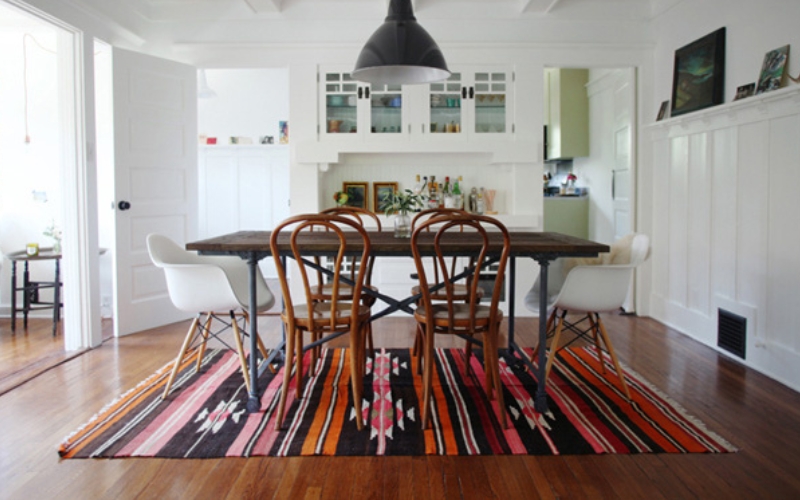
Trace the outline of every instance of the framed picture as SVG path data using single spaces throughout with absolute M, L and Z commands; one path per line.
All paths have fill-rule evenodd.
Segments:
M 756 94 L 779 89 L 782 84 L 789 52 L 789 45 L 784 46 L 767 52 L 764 58 L 756 90 Z
M 742 99 L 753 95 L 755 90 L 755 83 L 749 83 L 751 84 L 744 85 L 737 87 L 737 91 L 735 96 L 734 101 Z
M 675 53 L 673 80 L 671 116 L 675 116 L 702 109 L 722 103 L 724 98 L 725 52 L 726 29 L 724 27 L 679 49 Z
M 279 121 L 279 144 L 288 144 L 289 140 L 288 123 L 287 121 Z
M 669 106 L 670 102 L 669 100 L 662 102 L 658 112 L 656 121 L 660 121 L 663 119 L 668 117 Z
M 391 205 L 391 201 L 386 201 L 394 193 L 398 190 L 398 182 L 373 182 L 373 211 L 377 213 L 384 213 L 387 206 Z
M 348 195 L 348 200 L 345 206 L 350 206 L 368 209 L 367 205 L 368 201 L 368 182 L 343 182 L 343 187 L 342 191 Z

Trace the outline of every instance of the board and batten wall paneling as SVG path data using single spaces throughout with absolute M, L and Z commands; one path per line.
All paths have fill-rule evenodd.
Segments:
M 800 232 L 795 230 L 800 201 L 797 190 L 800 185 L 800 87 L 792 87 L 648 125 L 654 184 L 653 197 L 653 275 L 651 295 L 653 317 L 711 346 L 717 346 L 717 308 L 723 308 L 745 317 L 748 322 L 746 358 L 743 362 L 796 389 L 800 389 L 800 339 L 796 317 L 800 301 Z
M 768 284 L 765 307 L 766 330 L 770 342 L 794 351 L 800 351 L 800 337 L 796 312 L 800 310 L 800 267 L 796 265 L 800 248 L 800 232 L 797 227 L 800 220 L 800 198 L 797 193 L 800 186 L 800 170 L 797 163 L 783 160 L 789 158 L 800 159 L 800 116 L 794 115 L 770 121 L 769 133 L 770 141 L 770 166 L 768 206 L 768 217 L 770 222 L 768 230 L 767 280 Z

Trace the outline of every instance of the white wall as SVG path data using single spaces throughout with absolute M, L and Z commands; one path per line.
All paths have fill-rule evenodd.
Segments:
M 209 86 L 218 96 L 214 98 L 198 99 L 198 134 L 217 138 L 220 145 L 228 144 L 231 136 L 250 137 L 256 145 L 260 136 L 272 136 L 278 145 L 278 121 L 287 121 L 289 117 L 289 72 L 287 68 L 261 68 L 259 69 L 206 69 L 206 73 Z
M 652 123 L 660 101 L 670 97 L 674 50 L 725 25 L 727 29 L 726 86 L 725 99 L 728 104 L 651 125 L 646 134 L 648 152 L 640 182 L 640 200 L 648 200 L 650 217 L 642 220 L 653 236 L 652 273 L 650 277 L 651 316 L 709 345 L 716 346 L 717 308 L 724 308 L 748 319 L 747 364 L 799 390 L 800 384 L 800 340 L 795 319 L 800 303 L 800 259 L 795 250 L 800 240 L 791 227 L 800 207 L 795 189 L 800 182 L 800 90 L 797 86 L 730 104 L 737 86 L 756 81 L 765 52 L 786 44 L 798 46 L 800 37 L 793 25 L 800 16 L 800 3 L 783 1 L 735 2 L 713 0 L 682 2 L 658 19 L 655 95 L 649 115 Z M 789 70 L 800 68 L 800 54 L 790 54 Z
M 57 84 L 57 35 L 52 28 L 26 21 L 27 26 L 0 29 L 0 65 L 3 69 L 3 84 L 0 91 L 0 149 L 2 156 L 0 163 L 0 254 L 24 249 L 27 243 L 38 243 L 43 247 L 52 246 L 53 240 L 42 233 L 54 221 L 59 228 L 63 228 L 63 202 L 61 184 L 60 129 Z M 0 309 L 7 312 L 10 307 L 10 263 L 5 259 L 0 276 Z M 31 264 L 33 280 L 53 280 L 53 262 Z M 24 95 L 25 76 L 23 54 L 23 37 L 26 32 L 34 37 L 27 37 L 27 111 Z M 33 195 L 34 190 L 45 197 L 47 201 L 36 201 Z M 4 19 L 11 19 L 12 14 L 3 10 L 0 15 Z M 26 112 L 28 136 L 31 142 L 26 143 Z

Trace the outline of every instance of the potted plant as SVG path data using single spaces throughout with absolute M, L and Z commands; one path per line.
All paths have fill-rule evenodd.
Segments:
M 400 238 L 410 238 L 411 234 L 411 219 L 408 213 L 423 206 L 419 195 L 413 193 L 409 188 L 403 191 L 396 191 L 385 195 L 382 201 L 386 202 L 385 214 L 388 216 L 395 214 L 394 223 L 394 236 Z

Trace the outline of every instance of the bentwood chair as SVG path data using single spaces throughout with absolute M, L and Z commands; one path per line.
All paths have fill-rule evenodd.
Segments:
M 469 213 L 461 209 L 441 208 L 425 209 L 416 214 L 412 220 L 411 231 L 424 222 L 434 217 L 453 214 L 458 215 L 469 215 Z M 467 301 L 470 299 L 469 284 L 462 281 L 461 283 L 453 283 L 452 294 L 454 301 Z M 412 353 L 413 356 L 421 357 L 420 347 L 422 336 L 421 327 L 418 323 Z M 439 282 L 442 267 L 437 261 L 430 263 L 434 281 Z M 431 300 L 438 301 L 447 301 L 447 296 L 445 290 L 442 289 L 431 292 Z M 450 276 L 455 276 L 459 259 L 454 256 L 449 259 L 449 270 Z M 421 291 L 419 285 L 414 285 L 411 290 L 411 295 L 420 295 Z M 480 286 L 477 290 L 476 299 L 480 302 L 483 296 L 484 291 Z M 471 355 L 472 344 L 467 342 L 466 349 L 468 360 Z M 425 230 L 428 232 L 435 230 L 435 225 L 428 225 Z M 421 364 L 417 363 L 418 370 L 421 370 Z
M 620 310 L 625 302 L 628 295 L 634 270 L 649 257 L 649 238 L 641 233 L 624 238 L 612 245 L 610 253 L 590 261 L 584 261 L 584 265 L 575 265 L 576 261 L 566 260 L 563 264 L 568 273 L 559 292 L 552 301 L 552 310 L 548 317 L 547 324 L 548 335 L 552 337 L 546 368 L 546 377 L 550 371 L 557 352 L 580 338 L 589 336 L 595 345 L 602 372 L 606 371 L 601 342 L 605 345 L 625 395 L 630 399 L 630 393 L 626 383 L 615 352 L 599 313 Z M 576 335 L 566 344 L 560 345 L 561 335 L 567 329 Z M 575 321 L 567 315 L 579 313 L 579 318 Z M 533 300 L 526 299 L 526 305 L 531 309 Z M 607 265 L 603 262 L 615 262 Z M 538 345 L 533 356 L 539 349 Z
M 295 373 L 295 397 L 299 397 L 303 390 L 303 332 L 310 332 L 312 339 L 320 339 L 324 336 L 349 331 L 350 337 L 351 386 L 357 429 L 362 430 L 361 399 L 365 361 L 363 340 L 370 315 L 370 308 L 352 297 L 361 297 L 367 273 L 366 266 L 360 266 L 350 287 L 352 291 L 349 301 L 341 299 L 342 280 L 347 278 L 342 265 L 346 256 L 353 252 L 352 245 L 356 240 L 363 250 L 357 252 L 362 262 L 366 262 L 370 254 L 370 241 L 367 233 L 361 225 L 349 218 L 326 214 L 308 214 L 291 217 L 278 225 L 271 234 L 270 247 L 276 266 L 283 296 L 284 307 L 281 316 L 284 323 L 287 338 L 286 357 L 283 382 L 275 428 L 280 429 L 283 422 L 293 368 Z M 313 260 L 309 260 L 303 244 L 316 235 L 328 238 L 333 234 L 331 255 L 334 265 L 332 271 L 331 292 L 328 300 L 314 299 L 314 287 L 308 275 L 317 273 Z M 297 265 L 303 289 L 304 302 L 293 300 L 283 261 Z M 291 259 L 284 259 L 280 253 L 279 241 L 282 237 L 289 240 Z
M 378 231 L 382 231 L 382 225 L 379 217 L 374 212 L 358 207 L 340 206 L 321 211 L 322 214 L 336 215 L 357 221 L 361 226 L 365 226 L 365 220 L 370 220 L 374 224 Z M 318 271 L 317 284 L 314 288 L 314 298 L 320 300 L 329 300 L 332 289 L 332 282 L 324 280 L 322 273 Z M 372 285 L 372 278 L 375 256 L 371 255 L 366 262 L 366 280 L 364 286 L 378 292 L 378 288 Z M 360 259 L 354 256 L 350 256 L 345 259 L 351 280 L 355 279 L 356 272 L 361 264 Z M 352 300 L 352 286 L 342 283 L 339 288 L 340 300 Z M 361 297 L 362 303 L 371 308 L 376 302 L 376 296 L 364 292 Z M 367 326 L 368 332 L 366 338 L 370 352 L 374 352 L 374 346 L 371 323 Z M 316 351 L 312 358 L 312 363 L 316 362 Z
M 192 344 L 197 344 L 199 349 L 195 371 L 200 369 L 207 341 L 212 336 L 227 346 L 228 344 L 219 336 L 229 328 L 233 330 L 234 341 L 241 365 L 246 387 L 250 389 L 246 358 L 242 337 L 246 335 L 247 314 L 245 310 L 249 303 L 249 270 L 245 262 L 238 257 L 218 256 L 202 256 L 185 250 L 169 238 L 159 234 L 148 234 L 147 245 L 151 260 L 158 267 L 164 270 L 169 295 L 172 302 L 178 309 L 196 314 L 177 356 L 162 396 L 166 398 L 184 359 Z M 272 307 L 275 301 L 263 277 L 258 272 L 256 283 L 258 297 L 257 312 L 265 311 Z M 268 353 L 259 337 L 257 341 L 260 353 L 266 358 Z M 222 324 L 218 330 L 212 330 L 214 320 Z M 244 318 L 244 327 L 240 327 L 238 317 Z
M 498 342 L 499 330 L 503 315 L 498 306 L 510 249 L 509 233 L 503 224 L 491 217 L 450 213 L 431 218 L 419 225 L 411 234 L 411 248 L 419 278 L 422 299 L 413 316 L 421 327 L 423 359 L 423 405 L 422 416 L 424 429 L 430 424 L 434 359 L 434 335 L 439 334 L 455 334 L 472 339 L 478 334 L 482 335 L 485 372 L 485 388 L 489 398 L 496 396 L 503 428 L 507 425 L 506 415 L 499 369 Z M 473 260 L 466 290 L 467 296 L 456 299 L 454 285 L 450 282 L 451 274 L 448 270 L 443 243 L 456 241 L 466 232 L 475 233 L 477 239 L 481 242 L 480 249 L 471 256 Z M 502 243 L 489 305 L 478 303 L 480 267 L 489 259 L 490 234 L 498 234 Z M 420 236 L 436 225 L 432 256 L 423 256 L 419 246 Z M 444 301 L 435 300 L 430 287 L 443 284 L 443 292 L 436 295 Z M 430 272 L 431 267 L 426 261 L 438 262 L 441 274 L 437 276 Z

